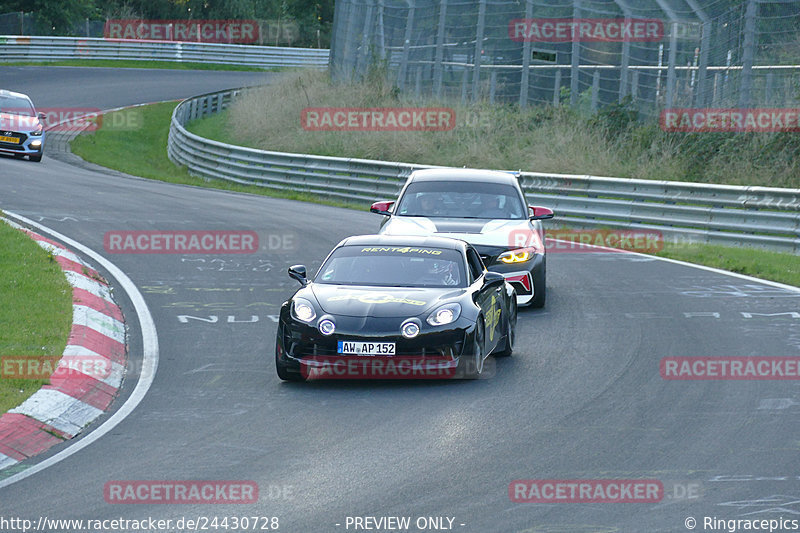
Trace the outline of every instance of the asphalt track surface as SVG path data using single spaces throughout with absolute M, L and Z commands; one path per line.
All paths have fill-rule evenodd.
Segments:
M 237 516 L 277 516 L 283 532 L 344 532 L 347 516 L 400 516 L 419 517 L 454 517 L 453 530 L 467 532 L 618 532 L 685 531 L 684 519 L 694 516 L 703 532 L 703 516 L 724 519 L 800 519 L 800 392 L 797 381 L 666 381 L 659 376 L 659 360 L 668 356 L 800 356 L 800 294 L 751 280 L 634 255 L 599 253 L 553 253 L 549 256 L 547 308 L 521 312 L 515 356 L 488 362 L 489 378 L 471 382 L 349 382 L 283 383 L 275 376 L 273 354 L 277 308 L 298 286 L 285 273 L 289 264 L 304 263 L 313 271 L 333 245 L 345 236 L 378 229 L 378 216 L 365 212 L 155 182 L 71 165 L 46 155 L 41 165 L 0 156 L 0 206 L 48 226 L 106 256 L 135 282 L 154 316 L 160 347 L 159 364 L 153 385 L 137 409 L 109 433 L 69 458 L 0 490 L 0 516 L 7 518 L 162 519 Z M 39 106 L 91 106 L 103 108 L 175 98 L 275 79 L 274 74 L 60 68 L 2 67 L 2 86 L 30 94 Z M 263 247 L 257 254 L 216 256 L 108 254 L 102 246 L 108 230 L 199 230 L 257 230 Z M 255 480 L 262 492 L 256 505 L 114 505 L 104 502 L 103 485 L 111 480 L 196 480 Z M 609 479 L 661 479 L 666 493 L 660 503 L 513 503 L 507 489 L 515 479 Z M 130 371 L 117 407 L 134 386 L 141 357 L 141 337 L 132 307 L 122 290 L 115 291 L 130 326 Z

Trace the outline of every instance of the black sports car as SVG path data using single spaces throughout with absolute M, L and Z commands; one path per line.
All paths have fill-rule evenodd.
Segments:
M 371 206 L 371 212 L 385 215 L 379 233 L 386 235 L 435 235 L 465 240 L 475 246 L 487 267 L 504 275 L 517 291 L 517 304 L 541 308 L 546 304 L 546 259 L 541 220 L 553 218 L 553 211 L 545 207 L 528 206 L 516 176 L 507 172 L 466 169 L 426 169 L 415 171 L 410 175 L 397 200 L 377 202 Z
M 408 237 L 368 235 L 347 238 L 337 245 L 323 263 L 312 282 L 307 279 L 305 266 L 297 265 L 289 268 L 289 275 L 303 285 L 281 308 L 276 341 L 276 368 L 280 379 L 297 381 L 313 378 L 360 378 L 421 379 L 457 377 L 476 378 L 482 374 L 486 357 L 491 354 L 507 356 L 513 351 L 517 313 L 515 290 L 501 274 L 487 271 L 474 247 L 464 241 L 439 237 Z

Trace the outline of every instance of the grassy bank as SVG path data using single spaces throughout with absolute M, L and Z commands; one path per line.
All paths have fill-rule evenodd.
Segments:
M 212 63 L 190 62 L 153 61 L 139 60 L 117 60 L 85 59 L 80 60 L 45 61 L 41 62 L 34 61 L 22 62 L 0 62 L 0 66 L 63 66 L 86 67 L 129 68 L 184 70 L 251 71 L 257 71 L 278 70 L 273 68 L 267 69 L 241 65 L 217 64 Z
M 76 138 L 72 144 L 73 151 L 83 158 L 105 166 L 132 174 L 165 181 L 311 201 L 324 204 L 366 209 L 367 205 L 347 205 L 312 196 L 278 192 L 257 187 L 218 181 L 209 182 L 190 176 L 186 170 L 173 165 L 166 156 L 166 145 L 169 123 L 174 104 L 157 104 L 142 107 L 145 127 L 134 131 L 103 130 Z M 800 286 L 800 256 L 747 249 L 701 245 L 687 245 L 675 246 L 667 245 L 658 255 L 746 274 L 774 281 Z M 228 132 L 216 138 L 227 142 L 232 141 L 230 129 L 226 126 L 227 116 L 219 115 L 190 124 L 189 129 L 199 134 L 211 137 L 211 133 Z M 299 152 L 314 152 L 305 147 L 281 147 L 285 150 Z M 130 158 L 130 153 L 141 154 L 141 157 Z
M 4 223 L 0 222 L 0 278 L 0 325 L 0 358 L 19 356 L 58 356 L 62 354 L 66 345 L 72 321 L 72 291 L 63 273 L 54 259 L 28 236 Z M 0 414 L 19 405 L 42 386 L 47 380 L 17 379 L 8 379 L 5 367 L 0 378 Z
M 654 121 L 639 123 L 630 104 L 608 107 L 595 116 L 565 107 L 533 107 L 521 111 L 517 105 L 462 105 L 426 99 L 416 100 L 403 95 L 380 79 L 357 85 L 332 85 L 324 72 L 287 73 L 282 82 L 247 92 L 224 114 L 193 126 L 191 131 L 226 142 L 271 150 L 454 166 L 609 176 L 633 178 L 800 188 L 800 136 L 794 133 L 666 133 Z M 457 123 L 451 131 L 385 132 L 333 132 L 305 131 L 300 124 L 301 111 L 308 107 L 394 107 L 398 106 L 445 106 L 455 109 Z
M 191 176 L 185 168 L 174 165 L 167 156 L 167 143 L 172 112 L 177 104 L 173 101 L 120 110 L 103 116 L 102 125 L 129 125 L 121 127 L 101 127 L 96 131 L 76 137 L 71 143 L 73 153 L 93 163 L 129 174 L 172 183 L 190 185 L 285 198 L 344 206 L 349 205 L 341 202 L 327 202 L 321 199 L 307 194 L 269 190 L 262 187 L 222 181 L 209 182 L 203 179 Z

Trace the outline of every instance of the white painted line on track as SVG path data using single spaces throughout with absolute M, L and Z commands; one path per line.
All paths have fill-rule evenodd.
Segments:
M 157 332 L 153 318 L 142 295 L 129 277 L 114 264 L 90 248 L 45 226 L 12 212 L 4 211 L 5 216 L 47 234 L 91 258 L 105 268 L 127 294 L 135 309 L 142 333 L 142 370 L 135 388 L 122 406 L 103 423 L 83 438 L 76 441 L 63 450 L 25 470 L 0 481 L 0 488 L 5 487 L 24 479 L 60 462 L 93 443 L 109 432 L 131 414 L 144 398 L 152 384 L 158 367 L 159 352 Z
M 609 248 L 602 246 L 581 243 L 581 246 L 587 247 L 598 248 L 604 250 L 612 251 L 616 253 L 630 254 L 645 258 L 662 261 L 703 270 L 762 284 L 782 289 L 800 294 L 800 287 L 797 287 L 768 280 L 761 279 L 746 275 L 706 266 L 668 258 L 632 251 Z M 575 244 L 574 242 L 559 239 L 553 239 L 554 241 Z M 586 251 L 585 253 L 594 253 Z

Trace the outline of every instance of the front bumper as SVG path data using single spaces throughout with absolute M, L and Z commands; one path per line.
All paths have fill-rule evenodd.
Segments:
M 31 155 L 35 156 L 43 153 L 45 141 L 45 136 L 44 131 L 40 136 L 35 136 L 29 133 L 17 132 L 6 132 L 12 134 L 2 136 L 15 137 L 22 140 L 18 143 L 12 143 L 0 141 L 0 153 L 19 155 Z
M 407 319 L 403 318 L 368 319 L 349 317 L 336 317 L 337 329 L 333 335 L 323 336 L 316 327 L 282 316 L 276 345 L 277 360 L 287 371 L 299 374 L 308 379 L 445 379 L 455 376 L 460 357 L 464 355 L 471 355 L 476 324 L 463 317 L 446 326 L 433 327 L 425 324 L 420 334 L 411 340 L 399 334 L 400 325 Z M 357 342 L 395 342 L 395 354 L 390 356 L 379 355 L 371 356 L 338 354 L 338 341 Z
M 517 304 L 521 306 L 530 303 L 533 299 L 535 295 L 535 281 L 538 277 L 543 275 L 542 268 L 545 256 L 542 254 L 535 254 L 531 259 L 523 263 L 515 263 L 507 264 L 499 261 L 495 261 L 485 264 L 488 270 L 502 274 L 515 289 L 517 296 Z

